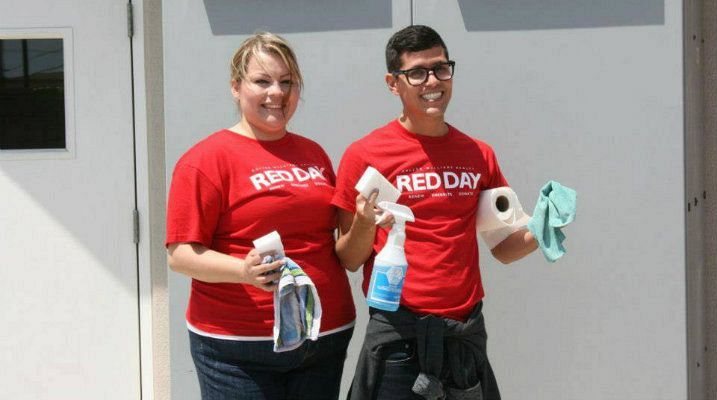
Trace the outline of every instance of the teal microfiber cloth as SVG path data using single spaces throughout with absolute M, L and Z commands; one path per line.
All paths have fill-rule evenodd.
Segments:
M 576 191 L 551 180 L 542 187 L 532 217 L 527 225 L 528 228 L 538 242 L 539 246 L 545 257 L 550 262 L 554 262 L 564 255 L 565 249 L 562 244 L 565 236 L 560 229 L 573 221 L 576 213 Z

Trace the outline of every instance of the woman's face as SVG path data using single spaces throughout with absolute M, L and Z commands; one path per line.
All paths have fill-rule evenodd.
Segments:
M 256 56 L 249 58 L 245 79 L 240 82 L 232 81 L 232 93 L 238 104 L 242 114 L 241 124 L 246 128 L 250 128 L 257 139 L 264 140 L 278 139 L 286 133 L 286 125 L 296 109 L 298 103 L 299 93 L 298 85 L 293 81 L 290 71 L 280 56 L 260 51 Z

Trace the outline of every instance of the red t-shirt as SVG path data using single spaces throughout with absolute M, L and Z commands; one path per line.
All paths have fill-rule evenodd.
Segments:
M 299 264 L 316 285 L 323 310 L 321 332 L 329 331 L 351 323 L 355 318 L 353 302 L 347 277 L 334 252 L 334 230 L 336 226 L 336 208 L 330 204 L 336 178 L 330 160 L 318 143 L 291 133 L 276 141 L 259 141 L 222 129 L 198 143 L 179 159 L 173 174 L 168 203 L 166 244 L 182 242 L 195 242 L 222 253 L 242 258 L 253 248 L 252 241 L 274 230 L 280 234 L 287 256 Z M 257 337 L 271 337 L 273 324 L 273 294 L 250 285 L 227 283 L 208 283 L 193 279 L 186 317 L 190 326 L 210 334 Z
M 479 140 L 470 137 L 450 126 L 447 134 L 440 137 L 431 137 L 413 134 L 395 120 L 348 146 L 340 164 L 335 192 L 332 203 L 351 212 L 355 212 L 356 183 L 369 165 L 381 172 L 401 193 L 398 202 L 410 207 L 415 217 L 415 223 L 407 222 L 405 247 L 408 267 L 401 298 L 402 305 L 419 314 L 431 314 L 464 321 L 473 308 L 484 296 L 480 273 L 475 227 L 477 203 L 480 191 L 508 185 L 500 170 L 492 148 Z M 387 231 L 379 228 L 373 246 L 374 252 L 364 266 L 363 290 L 367 290 L 375 254 L 382 249 L 387 237 Z

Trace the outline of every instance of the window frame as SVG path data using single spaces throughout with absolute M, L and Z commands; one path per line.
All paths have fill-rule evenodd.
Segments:
M 7 160 L 59 160 L 75 158 L 75 128 L 75 93 L 73 56 L 74 52 L 73 35 L 72 28 L 66 27 L 56 28 L 28 28 L 16 29 L 0 28 L 0 40 L 45 39 L 61 39 L 63 47 L 63 73 L 64 95 L 65 148 L 51 149 L 0 149 L 0 161 Z

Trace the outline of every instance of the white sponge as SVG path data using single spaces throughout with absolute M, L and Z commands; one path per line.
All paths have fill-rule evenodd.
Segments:
M 383 201 L 387 201 L 396 203 L 401 193 L 378 171 L 369 165 L 366 170 L 357 183 L 355 189 L 365 197 L 368 198 L 374 190 L 378 189 L 378 196 L 376 200 L 376 204 Z

